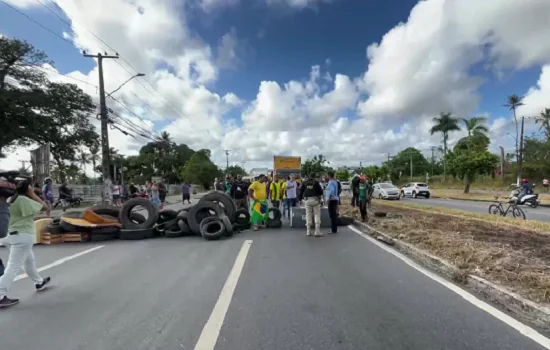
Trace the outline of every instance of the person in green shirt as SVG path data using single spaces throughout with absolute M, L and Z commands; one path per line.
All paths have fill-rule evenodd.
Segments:
M 16 299 L 8 298 L 7 294 L 17 275 L 23 270 L 34 283 L 37 291 L 42 291 L 50 281 L 49 277 L 42 278 L 39 274 L 36 267 L 34 254 L 32 250 L 35 232 L 34 225 L 34 216 L 48 207 L 34 192 L 34 188 L 30 185 L 25 186 L 19 186 L 17 189 L 17 196 L 12 197 L 8 200 L 10 215 L 8 231 L 8 235 L 4 240 L 4 244 L 10 244 L 10 251 L 7 266 L 4 273 L 0 278 L 0 308 L 7 307 L 17 304 L 20 300 Z
M 359 192 L 358 200 L 359 202 L 359 208 L 361 216 L 363 222 L 367 220 L 367 206 L 369 198 L 371 191 L 370 192 L 372 185 L 371 187 L 370 181 L 369 183 L 363 175 L 360 179 L 359 186 L 358 184 Z

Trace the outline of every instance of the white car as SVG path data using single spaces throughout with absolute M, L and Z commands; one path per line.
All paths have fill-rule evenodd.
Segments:
M 349 193 L 350 189 L 350 185 L 351 186 L 350 182 L 343 181 L 342 183 L 341 181 L 341 185 L 342 191 L 348 191 Z
M 401 188 L 401 195 L 402 197 L 409 196 L 413 196 L 411 197 L 416 198 L 419 196 L 425 197 L 426 198 L 430 198 L 431 193 L 429 188 L 427 184 L 425 183 L 417 182 L 413 182 L 407 184 Z
M 372 196 L 373 198 L 384 199 L 395 199 L 399 200 L 400 199 L 399 190 L 397 187 L 390 183 L 377 183 L 373 185 L 373 192 Z

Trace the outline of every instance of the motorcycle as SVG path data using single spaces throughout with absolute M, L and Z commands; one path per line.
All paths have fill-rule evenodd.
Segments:
M 515 186 L 510 195 L 510 197 L 517 198 L 517 204 L 520 205 L 526 205 L 532 208 L 536 208 L 540 204 L 540 200 L 538 198 L 538 194 L 532 193 L 528 194 L 524 194 L 523 188 Z M 534 189 L 535 185 L 535 184 L 531 185 Z
M 79 207 L 83 201 L 83 198 L 81 197 L 74 197 L 75 196 L 65 199 L 68 205 L 67 207 L 73 207 L 71 208 Z M 61 199 L 58 199 L 54 205 L 53 208 L 54 209 L 61 204 Z

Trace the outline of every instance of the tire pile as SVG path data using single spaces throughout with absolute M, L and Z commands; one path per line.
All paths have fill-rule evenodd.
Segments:
M 113 223 L 92 227 L 76 226 L 71 222 L 71 218 L 81 219 L 85 217 L 86 212 L 69 212 L 65 213 L 46 228 L 51 234 L 60 234 L 76 232 L 87 232 L 93 241 L 113 239 L 130 240 L 141 240 L 160 236 L 170 238 L 190 236 L 201 236 L 207 240 L 218 240 L 223 237 L 231 237 L 234 233 L 250 228 L 250 213 L 245 209 L 237 209 L 232 199 L 226 194 L 219 192 L 210 192 L 203 196 L 196 205 L 176 211 L 169 209 L 158 211 L 149 200 L 142 198 L 135 198 L 126 202 L 121 208 L 108 205 L 99 205 L 86 209 Z M 282 227 L 281 212 L 275 208 L 269 208 L 270 217 L 266 223 L 269 228 L 278 228 Z M 147 217 L 133 210 L 139 205 L 147 211 Z

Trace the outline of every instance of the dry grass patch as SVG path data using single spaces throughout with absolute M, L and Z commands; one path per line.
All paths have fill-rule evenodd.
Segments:
M 420 210 L 400 205 L 388 204 L 387 202 L 375 201 L 372 210 L 403 214 L 403 218 L 396 219 L 380 218 L 369 215 L 369 224 L 392 237 L 399 239 L 442 258 L 454 264 L 462 273 L 458 275 L 474 274 L 501 285 L 527 298 L 539 303 L 550 303 L 550 235 L 541 234 L 539 230 L 530 229 L 520 225 L 504 224 L 465 215 L 458 215 L 432 211 Z M 357 211 L 346 203 L 341 208 L 341 214 L 357 216 Z
M 438 198 L 447 198 L 468 200 L 487 201 L 494 201 L 495 196 L 503 197 L 509 195 L 510 191 L 487 191 L 483 193 L 478 193 L 474 192 L 466 194 L 463 193 L 463 190 L 459 189 L 431 189 L 432 196 Z M 539 199 L 541 200 L 541 204 L 546 204 L 550 205 L 550 193 L 539 193 Z

